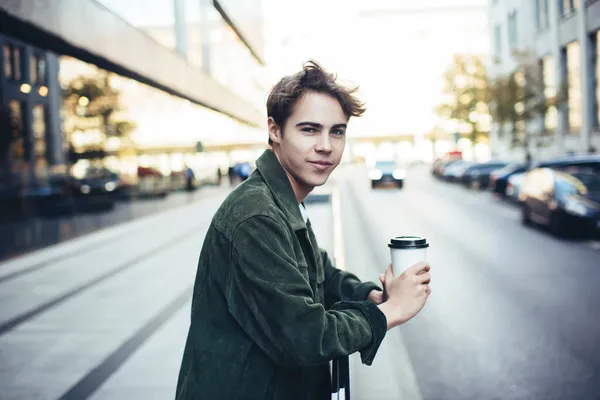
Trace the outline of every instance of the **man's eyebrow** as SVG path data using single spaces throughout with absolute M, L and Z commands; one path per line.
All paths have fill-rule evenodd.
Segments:
M 308 121 L 303 121 L 296 124 L 297 127 L 304 126 L 309 126 L 315 128 L 323 128 L 323 125 L 319 123 Z M 334 124 L 331 129 L 337 129 L 342 128 L 346 129 L 347 128 L 347 124 L 343 123 L 338 123 L 340 124 Z
M 343 123 L 339 123 L 341 124 L 336 124 L 332 126 L 332 129 L 341 128 L 347 128 L 347 124 Z
M 323 126 L 322 124 L 314 122 L 307 121 L 303 121 L 296 124 L 296 127 L 305 126 L 310 126 L 314 128 L 322 128 Z

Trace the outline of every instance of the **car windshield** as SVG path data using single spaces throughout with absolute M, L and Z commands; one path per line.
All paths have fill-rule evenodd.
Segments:
M 525 169 L 525 166 L 522 164 L 509 164 L 501 169 L 499 172 L 502 173 L 511 173 Z
M 557 176 L 557 189 L 566 193 L 586 195 L 591 192 L 595 193 L 600 192 L 600 176 L 596 173 L 585 170 L 573 170 L 568 173 L 559 173 Z
M 375 168 L 383 171 L 391 171 L 395 170 L 397 165 L 395 161 L 377 161 L 375 165 Z

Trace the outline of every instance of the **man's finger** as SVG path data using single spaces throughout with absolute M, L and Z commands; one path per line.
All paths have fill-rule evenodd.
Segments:
M 394 277 L 393 269 L 392 268 L 392 264 L 389 264 L 387 269 L 386 269 L 384 277 L 385 281 L 390 282 Z
M 431 289 L 429 285 L 425 284 L 423 286 L 425 294 L 428 296 L 431 294 Z
M 385 281 L 385 274 L 380 274 L 379 277 L 379 279 L 382 285 L 384 285 Z
M 429 284 L 431 279 L 431 273 L 429 272 L 424 272 L 421 274 L 416 276 L 418 277 L 416 278 L 418 283 L 422 283 Z
M 406 272 L 411 275 L 416 275 L 420 274 L 424 272 L 428 272 L 430 270 L 430 266 L 427 262 L 423 261 L 417 263 L 409 268 L 408 268 Z

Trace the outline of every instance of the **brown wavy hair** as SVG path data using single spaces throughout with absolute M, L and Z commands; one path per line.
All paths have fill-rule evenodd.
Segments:
M 357 87 L 348 88 L 339 83 L 336 75 L 328 72 L 313 59 L 303 64 L 303 70 L 297 73 L 283 78 L 271 89 L 266 104 L 268 117 L 272 117 L 276 124 L 282 128 L 289 117 L 294 112 L 294 107 L 303 94 L 310 91 L 329 95 L 337 100 L 347 118 L 361 116 L 366 110 L 364 103 L 356 97 Z M 269 144 L 273 143 L 269 138 Z

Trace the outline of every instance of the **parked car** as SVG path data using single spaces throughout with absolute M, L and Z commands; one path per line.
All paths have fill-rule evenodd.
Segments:
M 454 164 L 463 161 L 457 159 L 449 160 L 439 159 L 441 160 L 436 160 L 433 165 L 432 170 L 432 174 L 437 177 L 441 177 L 445 168 L 446 168 Z
M 525 164 L 510 164 L 505 167 L 501 169 L 491 172 L 489 179 L 489 187 L 492 192 L 497 194 L 501 196 L 505 196 L 507 195 L 506 191 L 508 186 L 509 178 L 516 174 L 520 174 L 527 171 L 529 165 Z
M 376 162 L 373 169 L 369 173 L 369 178 L 371 181 L 371 187 L 376 188 L 379 184 L 391 183 L 395 185 L 400 189 L 403 187 L 406 174 L 406 171 L 398 166 L 397 162 L 393 160 L 383 160 Z
M 433 162 L 432 169 L 432 174 L 435 176 L 441 176 L 441 172 L 444 167 L 447 166 L 456 161 L 462 160 L 462 152 L 457 150 L 447 152 L 441 157 L 437 159 Z
M 528 173 L 523 183 L 519 197 L 522 204 L 522 222 L 527 225 L 534 223 L 547 226 L 552 233 L 558 236 L 573 233 L 581 233 L 585 234 L 596 233 L 600 228 L 600 163 L 595 166 L 591 165 L 584 166 L 578 165 L 567 166 L 563 165 L 558 168 L 536 168 Z
M 453 182 L 457 181 L 462 174 L 463 174 L 465 170 L 475 164 L 475 163 L 467 161 L 461 160 L 454 162 L 443 169 L 441 173 L 441 178 L 448 181 Z
M 581 155 L 577 156 L 571 156 L 558 158 L 540 162 L 537 163 L 532 166 L 532 169 L 537 168 L 554 168 L 574 166 L 590 166 L 594 168 L 600 163 L 600 155 Z
M 71 192 L 76 204 L 88 207 L 97 207 L 110 209 L 114 207 L 117 197 L 117 193 L 119 181 L 117 174 L 104 167 L 90 166 L 73 173 L 70 180 Z
M 466 186 L 470 187 L 479 188 L 487 187 L 489 180 L 489 176 L 493 171 L 498 170 L 507 166 L 507 162 L 497 161 L 488 161 L 490 162 L 475 164 L 469 167 L 460 175 L 460 182 Z
M 519 195 L 521 186 L 524 179 L 526 175 L 525 173 L 515 173 L 509 177 L 507 182 L 505 194 L 505 198 L 512 202 L 517 203 L 519 202 Z
M 137 173 L 138 181 L 133 193 L 134 196 L 143 197 L 158 197 L 162 198 L 167 196 L 171 189 L 171 180 L 170 176 L 164 174 L 156 168 L 139 166 L 137 169 Z

